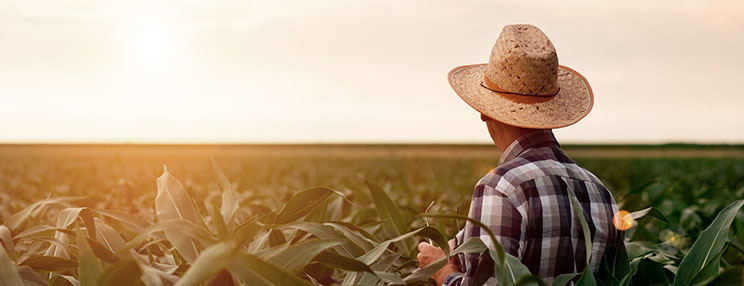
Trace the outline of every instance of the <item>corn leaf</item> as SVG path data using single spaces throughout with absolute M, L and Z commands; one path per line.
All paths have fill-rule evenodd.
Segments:
M 580 275 L 582 273 L 565 273 L 567 274 L 562 274 L 557 276 L 553 281 L 552 285 L 555 286 L 563 286 L 568 285 L 568 283 L 576 277 Z
M 181 280 L 176 283 L 177 286 L 182 285 L 197 285 L 208 280 L 216 275 L 230 263 L 240 250 L 239 249 L 239 245 L 233 241 L 223 241 L 206 248 L 192 264 L 190 268 L 185 272 Z
M 309 213 L 324 202 L 326 198 L 336 192 L 324 187 L 316 187 L 307 189 L 300 192 L 291 197 L 274 219 L 273 224 L 278 225 L 290 223 L 296 221 Z
M 201 217 L 198 213 L 190 197 L 181 183 L 170 174 L 164 165 L 164 172 L 157 180 L 157 193 L 155 201 L 156 211 L 157 216 L 160 221 L 171 220 L 180 220 L 187 221 L 200 227 L 204 225 Z M 199 253 L 199 249 L 195 241 L 180 236 L 181 231 L 167 227 L 164 231 L 166 236 L 174 245 L 178 251 L 188 263 L 195 260 Z
M 7 253 L 11 259 L 15 259 L 17 258 L 17 254 L 13 240 L 13 237 L 9 228 L 8 228 L 4 225 L 0 225 L 0 241 L 2 244 L 0 246 L 4 246 L 7 251 Z
M 217 179 L 218 185 L 222 193 L 222 204 L 220 208 L 220 212 L 224 220 L 225 225 L 229 227 L 231 226 L 234 220 L 235 215 L 239 208 L 240 204 L 240 198 L 236 192 L 232 188 L 231 184 L 217 164 L 213 157 L 212 159 L 211 157 L 213 173 Z
M 309 239 L 290 246 L 290 247 L 274 256 L 270 257 L 267 261 L 290 272 L 297 274 L 301 273 L 304 267 L 312 261 L 312 259 L 325 250 L 349 241 L 345 239 Z
M 393 243 L 414 237 L 414 236 L 419 235 L 429 238 L 439 240 L 437 241 L 446 253 L 449 254 L 449 246 L 443 237 L 438 237 L 434 234 L 439 232 L 435 228 L 431 227 L 424 227 L 418 229 L 394 238 L 388 240 L 381 243 L 374 248 L 363 255 L 357 258 L 359 260 L 366 264 L 370 264 L 376 261 L 379 257 L 383 255 L 389 246 Z
M 78 280 L 74 277 L 69 275 L 53 275 L 48 281 L 50 286 L 78 286 L 80 285 Z
M 735 267 L 729 268 L 724 271 L 718 275 L 715 279 L 711 281 L 705 285 L 712 286 L 717 286 L 740 285 L 744 285 L 744 274 L 743 267 L 739 266 Z
M 399 211 L 399 207 L 394 203 L 384 190 L 372 182 L 365 180 L 367 186 L 379 217 L 383 222 L 383 229 L 388 237 L 398 237 L 405 233 L 408 229 L 407 223 L 403 219 Z M 408 252 L 414 246 L 415 242 L 412 238 L 403 240 L 402 247 Z
M 15 239 L 19 239 L 27 237 L 33 235 L 48 231 L 56 230 L 58 229 L 54 227 L 49 225 L 37 225 L 28 228 L 19 233 L 15 236 Z
M 59 204 L 83 199 L 86 197 L 55 197 L 53 198 L 48 198 L 34 203 L 7 218 L 3 224 L 7 226 L 13 233 L 17 233 L 23 230 L 21 229 L 26 222 L 32 215 L 36 211 L 41 208 L 45 206 L 55 204 Z
M 592 251 L 592 245 L 590 229 L 587 222 L 583 209 L 577 200 L 576 195 L 570 187 L 569 188 L 570 195 L 569 198 L 575 214 L 579 219 L 583 233 L 585 243 L 586 259 L 586 266 L 589 267 L 590 263 Z M 565 183 L 568 184 L 568 182 Z
M 98 209 L 93 211 L 94 213 L 109 217 L 117 221 L 127 228 L 133 232 L 137 233 L 148 227 L 150 223 L 142 219 L 127 213 L 120 211 L 116 210 L 104 209 Z
M 0 247 L 0 285 L 17 286 L 23 285 L 23 283 L 15 265 L 8 255 L 4 247 Z
M 77 228 L 76 235 L 77 244 L 79 252 L 78 259 L 78 278 L 81 286 L 90 286 L 97 285 L 97 281 L 103 271 L 101 264 L 97 257 L 96 257 L 87 240 L 82 233 L 79 228 Z
M 313 260 L 321 263 L 331 268 L 336 269 L 348 271 L 359 272 L 366 272 L 375 273 L 367 264 L 353 258 L 337 254 L 333 252 L 329 251 L 324 251 L 317 255 Z
M 48 271 L 52 271 L 52 272 L 65 270 L 75 268 L 78 266 L 78 262 L 74 260 L 53 256 L 33 256 L 23 261 L 21 265 L 29 266 L 35 270 Z
M 299 286 L 304 285 L 308 286 L 312 285 L 309 281 L 305 280 L 294 274 L 272 264 L 262 260 L 255 256 L 247 253 L 239 253 L 236 258 L 228 265 L 228 269 L 232 275 L 237 277 L 244 282 L 250 284 L 254 283 L 256 276 L 265 284 L 281 286 L 284 285 L 295 285 Z
M 145 229 L 129 241 L 120 249 L 114 254 L 117 255 L 142 243 L 156 232 L 162 231 L 164 232 L 173 234 L 172 238 L 168 240 L 178 249 L 179 245 L 184 246 L 182 245 L 190 246 L 190 244 L 195 242 L 201 245 L 210 245 L 215 242 L 214 238 L 203 228 L 185 220 L 173 219 L 175 220 L 165 220 L 152 225 Z
M 122 248 L 126 243 L 126 242 L 117 231 L 107 224 L 101 220 L 95 217 L 97 236 L 97 240 L 112 252 L 115 252 Z
M 95 256 L 102 260 L 107 262 L 114 263 L 118 262 L 120 259 L 116 256 L 113 253 L 110 249 L 98 242 L 89 238 L 86 238 Z
M 98 282 L 98 286 L 127 286 L 138 285 L 141 281 L 142 271 L 138 263 L 130 258 L 126 260 L 122 260 L 108 267 L 102 274 Z
M 331 227 L 326 225 L 314 222 L 302 222 L 298 223 L 295 223 L 283 226 L 287 228 L 295 228 L 306 232 L 316 236 L 322 239 L 332 239 L 345 238 L 345 236 Z M 356 257 L 365 253 L 364 249 L 351 242 L 348 242 L 335 247 L 334 248 L 338 253 L 349 256 Z
M 674 280 L 674 285 L 679 286 L 685 286 L 690 284 L 695 278 L 711 261 L 715 257 L 721 252 L 727 239 L 730 226 L 739 210 L 744 204 L 744 200 L 737 200 L 726 207 L 720 212 L 713 221 L 700 235 L 695 241 L 693 245 L 681 262 L 676 276 Z M 700 277 L 699 280 L 704 280 L 708 277 Z
M 174 275 L 155 268 L 148 265 L 144 265 L 140 264 L 142 270 L 142 274 L 141 279 L 146 286 L 172 286 L 178 281 L 179 277 Z
M 663 213 L 659 210 L 653 207 L 650 207 L 645 209 L 630 213 L 630 214 L 634 220 L 637 220 L 643 217 L 648 215 L 648 216 L 656 218 L 668 224 L 672 224 L 671 223 Z
M 38 274 L 35 270 L 30 267 L 26 266 L 21 266 L 16 268 L 25 286 L 48 286 L 47 281 Z
M 229 237 L 228 227 L 225 222 L 225 220 L 221 212 L 217 210 L 216 206 L 213 204 L 211 209 L 212 217 L 214 224 L 217 236 L 219 240 L 225 240 Z

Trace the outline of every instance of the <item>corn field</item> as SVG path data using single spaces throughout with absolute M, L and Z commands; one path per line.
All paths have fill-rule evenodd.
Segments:
M 326 166 L 353 183 L 339 187 L 309 186 L 295 190 L 249 192 L 239 191 L 241 178 L 224 173 L 213 159 L 209 176 L 211 184 L 182 183 L 166 166 L 152 185 L 157 186 L 153 195 L 130 195 L 136 184 L 122 179 L 112 182 L 105 194 L 89 191 L 79 194 L 63 189 L 53 189 L 44 199 L 22 199 L 24 189 L 35 189 L 44 184 L 20 183 L 14 178 L 25 176 L 9 168 L 2 171 L 3 187 L 0 234 L 0 285 L 422 285 L 431 285 L 435 282 L 428 278 L 446 263 L 447 257 L 419 269 L 416 259 L 418 241 L 431 241 L 449 257 L 461 253 L 473 253 L 492 264 L 480 269 L 475 277 L 486 278 L 493 274 L 502 285 L 545 285 L 544 281 L 534 275 L 516 258 L 503 251 L 491 234 L 496 249 L 489 249 L 479 239 L 472 239 L 451 250 L 447 243 L 467 219 L 476 224 L 481 223 L 466 217 L 469 190 L 448 191 L 443 185 L 455 185 L 423 174 L 427 170 L 399 173 L 400 169 L 383 169 L 402 162 L 375 163 L 376 174 L 345 170 L 343 163 Z M 629 211 L 622 219 L 628 226 L 625 245 L 606 254 L 599 270 L 560 275 L 552 285 L 742 285 L 744 258 L 744 218 L 740 210 L 744 201 L 744 163 L 739 160 L 586 160 L 579 162 L 599 175 L 613 192 L 621 207 Z M 449 160 L 405 161 L 424 169 L 441 163 L 444 173 L 460 177 L 461 185 L 475 184 L 474 175 L 488 170 L 488 164 Z M 591 242 L 584 222 L 586 241 Z M 47 191 L 34 191 L 31 197 Z

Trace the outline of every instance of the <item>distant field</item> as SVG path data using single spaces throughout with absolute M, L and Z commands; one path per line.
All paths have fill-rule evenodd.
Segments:
M 52 157 L 69 156 L 81 156 L 85 157 L 98 156 L 141 157 L 205 157 L 214 156 L 237 157 L 263 157 L 267 156 L 294 157 L 316 156 L 321 157 L 461 157 L 468 158 L 475 157 L 498 158 L 501 152 L 493 145 L 413 144 L 366 145 L 357 144 L 325 145 L 321 144 L 277 145 L 130 145 L 124 144 L 102 145 L 0 145 L 0 157 L 23 156 L 48 156 Z M 563 145 L 562 147 L 571 157 L 578 158 L 744 158 L 744 145 L 705 145 L 683 144 L 667 144 L 665 145 Z
M 57 195 L 84 195 L 93 197 L 98 204 L 106 204 L 112 196 L 124 196 L 132 200 L 148 201 L 155 193 L 155 179 L 162 173 L 164 164 L 185 183 L 190 190 L 199 196 L 215 188 L 209 157 L 214 157 L 239 190 L 244 192 L 288 194 L 311 186 L 322 185 L 340 189 L 363 189 L 360 176 L 389 184 L 396 190 L 418 191 L 425 190 L 435 193 L 457 193 L 465 205 L 475 182 L 490 169 L 494 168 L 501 153 L 494 145 L 0 145 L 0 205 L 6 206 L 0 213 L 0 220 L 27 203 L 40 199 L 53 192 Z M 666 145 L 563 145 L 569 155 L 601 178 L 618 197 L 628 193 L 634 185 L 643 184 L 638 178 L 647 176 L 649 167 L 661 167 L 653 172 L 679 173 L 681 165 L 690 173 L 688 177 L 697 177 L 699 172 L 711 175 L 710 170 L 722 169 L 723 173 L 735 172 L 744 166 L 744 145 L 693 145 L 673 144 Z M 126 207 L 142 210 L 138 204 L 128 204 Z M 666 171 L 662 169 L 671 164 L 676 166 Z

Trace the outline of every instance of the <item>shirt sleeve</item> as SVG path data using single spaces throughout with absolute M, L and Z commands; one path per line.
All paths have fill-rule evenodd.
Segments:
M 502 246 L 505 252 L 519 258 L 519 253 L 522 223 L 522 216 L 510 199 L 501 192 L 486 185 L 476 187 L 470 209 L 469 217 L 479 220 L 491 229 L 495 235 L 496 239 Z M 463 273 L 454 273 L 447 277 L 446 281 L 451 281 L 452 284 L 443 284 L 446 285 L 458 285 L 463 284 L 468 285 L 475 273 L 474 272 L 477 267 L 478 259 L 479 254 L 468 254 L 464 260 L 460 262 L 460 267 Z M 494 246 L 487 232 L 478 226 L 468 222 L 465 226 L 464 233 L 469 237 L 479 237 L 489 248 L 494 249 Z M 522 190 L 515 190 L 518 192 Z
M 443 283 L 443 286 L 460 286 L 462 281 L 462 279 L 464 274 L 460 272 L 454 272 L 456 273 L 452 273 L 446 277 Z

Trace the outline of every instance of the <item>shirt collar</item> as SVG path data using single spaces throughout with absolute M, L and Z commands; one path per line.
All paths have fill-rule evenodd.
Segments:
M 559 145 L 551 130 L 540 130 L 532 132 L 523 135 L 510 144 L 502 154 L 497 165 L 500 165 L 513 159 L 527 150 L 532 148 L 545 147 L 552 145 L 559 147 Z

